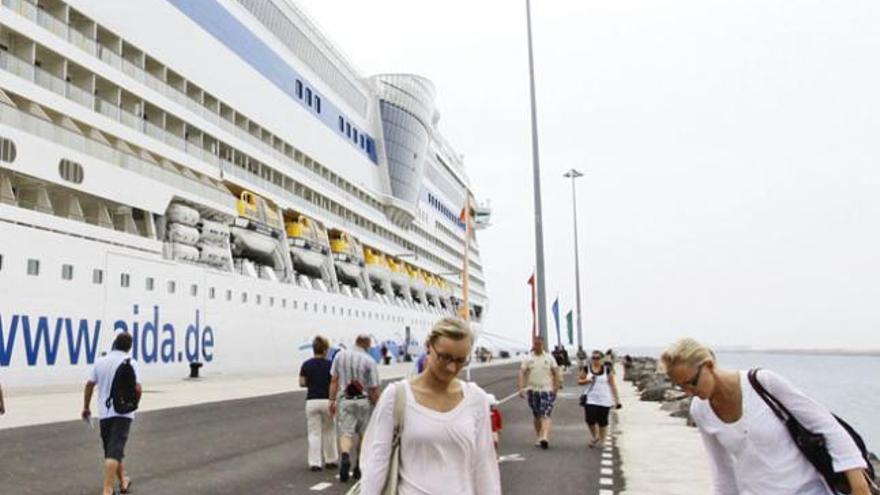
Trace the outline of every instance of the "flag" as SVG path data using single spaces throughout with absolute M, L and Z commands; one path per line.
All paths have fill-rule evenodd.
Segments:
M 535 280 L 535 276 L 534 271 L 526 283 L 531 286 L 531 308 L 533 321 L 532 334 L 532 340 L 534 341 L 537 337 L 536 305 Z
M 567 320 L 567 324 L 568 336 L 569 345 L 573 345 L 573 312 L 571 309 L 566 316 Z
M 562 345 L 560 333 L 559 304 L 559 300 L 558 295 L 552 306 L 552 310 L 556 327 L 557 339 L 557 344 Z

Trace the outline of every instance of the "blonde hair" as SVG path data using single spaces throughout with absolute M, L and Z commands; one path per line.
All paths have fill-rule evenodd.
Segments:
M 427 338 L 427 343 L 432 346 L 439 338 L 444 337 L 457 341 L 468 339 L 472 345 L 474 337 L 469 325 L 464 321 L 460 319 L 451 317 L 446 317 L 435 323 Z
M 693 367 L 697 366 L 709 360 L 715 361 L 715 356 L 712 350 L 692 338 L 684 338 L 674 343 L 663 352 L 660 359 L 665 369 L 668 370 L 673 367 L 683 365 Z

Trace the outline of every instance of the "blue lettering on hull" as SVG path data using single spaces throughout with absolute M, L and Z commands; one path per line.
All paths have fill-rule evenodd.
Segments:
M 16 314 L 6 315 L 0 312 L 0 367 L 9 367 L 15 354 L 24 352 L 27 366 L 54 366 L 58 364 L 93 364 L 98 353 L 98 345 L 103 324 L 101 320 L 78 319 L 64 316 L 52 317 L 41 315 Z M 145 364 L 201 361 L 212 362 L 215 340 L 213 328 L 203 323 L 200 311 L 196 309 L 191 323 L 175 327 L 171 322 L 162 322 L 160 307 L 154 305 L 145 321 L 139 321 L 139 307 L 134 305 L 132 322 L 117 319 L 112 326 L 114 332 L 127 332 L 132 334 L 133 340 L 132 357 Z M 186 327 L 178 339 L 176 328 Z

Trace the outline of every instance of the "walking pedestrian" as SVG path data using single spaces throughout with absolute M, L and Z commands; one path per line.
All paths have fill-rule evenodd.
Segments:
M 520 397 L 527 398 L 534 418 L 534 427 L 537 439 L 535 445 L 545 449 L 549 448 L 549 437 L 552 425 L 551 416 L 555 401 L 557 392 L 561 386 L 561 378 L 558 367 L 554 358 L 544 351 L 544 344 L 542 338 L 535 338 L 533 345 L 532 353 L 522 362 L 518 377 L 518 388 Z
M 603 443 L 607 436 L 609 413 L 612 406 L 620 409 L 621 405 L 616 384 L 613 366 L 606 363 L 604 354 L 597 350 L 593 350 L 591 357 L 591 362 L 581 369 L 578 379 L 578 384 L 586 386 L 582 393 L 581 402 L 585 409 L 585 420 L 591 435 L 590 448 Z
M 586 365 L 587 355 L 584 349 L 579 346 L 576 355 L 578 369 L 582 369 Z
M 380 495 L 387 481 L 395 485 L 397 495 L 447 494 L 466 495 L 501 495 L 499 468 L 493 444 L 488 396 L 478 385 L 455 379 L 469 361 L 474 337 L 467 323 L 454 318 L 444 318 L 435 324 L 428 338 L 428 357 L 424 371 L 416 377 L 391 384 L 383 393 L 370 424 L 363 449 L 364 476 L 362 480 L 361 495 Z M 405 404 L 401 421 L 398 478 L 387 480 L 391 467 L 395 422 L 395 405 L 399 392 Z
M 339 352 L 334 359 L 331 369 L 331 380 L 329 393 L 331 414 L 337 415 L 337 432 L 339 436 L 340 459 L 339 464 L 339 477 L 341 482 L 347 482 L 350 475 L 357 479 L 361 477 L 358 452 L 359 443 L 362 439 L 373 408 L 379 397 L 379 376 L 377 363 L 369 353 L 371 339 L 369 335 L 361 335 L 356 338 L 355 345 L 352 349 Z M 356 454 L 357 460 L 352 471 L 351 455 Z
M 670 380 L 694 397 L 690 409 L 690 414 L 700 431 L 713 469 L 714 493 L 718 495 L 749 493 L 768 495 L 830 495 L 837 492 L 830 489 L 821 475 L 800 451 L 785 423 L 777 418 L 750 381 L 748 371 L 722 369 L 717 363 L 713 352 L 695 340 L 689 338 L 678 341 L 663 352 L 661 360 Z M 769 370 L 761 370 L 755 375 L 760 385 L 781 402 L 795 419 L 814 433 L 822 435 L 836 473 L 844 473 L 854 495 L 870 495 L 870 488 L 865 475 L 866 461 L 850 436 L 828 410 L 803 393 L 783 377 Z
M 338 459 L 336 429 L 333 417 L 330 413 L 330 397 L 329 393 L 331 376 L 331 362 L 325 358 L 330 344 L 324 337 L 316 336 L 313 340 L 312 346 L 314 357 L 303 363 L 300 370 L 299 383 L 301 387 L 307 387 L 306 406 L 306 411 L 308 438 L 308 463 L 311 471 L 319 471 L 323 468 L 336 469 Z
M 124 463 L 125 448 L 142 390 L 136 361 L 128 355 L 133 343 L 131 334 L 122 332 L 115 337 L 111 352 L 97 359 L 84 389 L 84 404 L 81 416 L 84 421 L 91 421 L 90 405 L 94 390 L 98 389 L 98 414 L 104 454 L 103 487 L 103 495 L 114 495 L 114 482 L 118 480 L 120 493 L 124 494 L 128 493 L 132 482 L 128 475 Z

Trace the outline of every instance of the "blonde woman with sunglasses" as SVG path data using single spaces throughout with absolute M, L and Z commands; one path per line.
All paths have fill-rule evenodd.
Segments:
M 799 450 L 783 422 L 779 420 L 749 382 L 748 371 L 728 370 L 719 367 L 711 350 L 693 339 L 682 339 L 671 346 L 661 355 L 661 361 L 670 380 L 694 398 L 689 412 L 700 431 L 713 469 L 714 493 L 718 495 L 830 495 L 834 493 L 827 485 L 820 474 Z M 845 473 L 854 495 L 870 495 L 870 489 L 863 472 L 866 464 L 854 442 L 827 409 L 804 394 L 784 378 L 769 370 L 762 370 L 756 375 L 761 385 L 781 402 L 809 430 L 824 436 L 836 472 Z
M 433 494 L 494 495 L 501 493 L 500 476 L 493 440 L 487 394 L 474 383 L 466 383 L 456 379 L 459 373 L 468 363 L 472 352 L 473 335 L 467 323 L 453 318 L 444 318 L 435 324 L 427 340 L 427 357 L 424 370 L 416 377 L 389 385 L 381 396 L 369 425 L 363 449 L 361 495 L 378 495 L 382 493 L 389 468 L 394 426 L 393 411 L 397 387 L 405 387 L 406 406 L 404 410 L 400 450 L 401 457 L 397 491 L 399 495 Z

